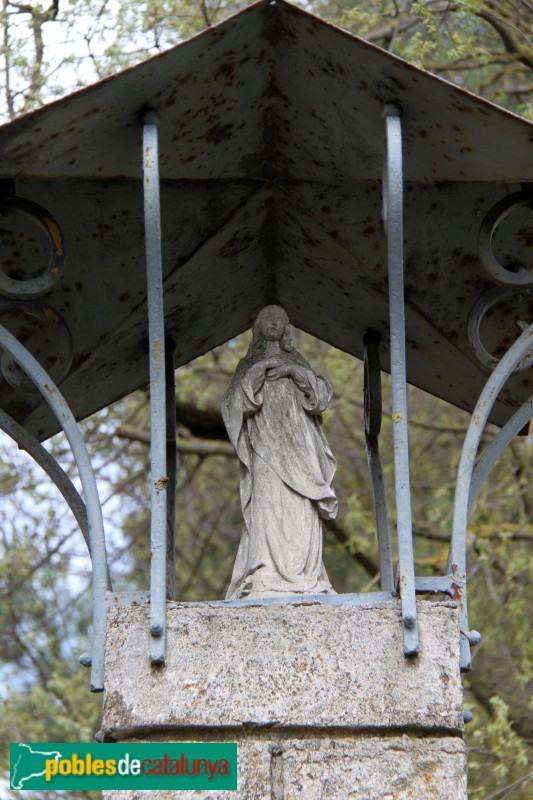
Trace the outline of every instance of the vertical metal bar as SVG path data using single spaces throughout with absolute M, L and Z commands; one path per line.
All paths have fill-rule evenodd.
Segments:
M 390 103 L 383 109 L 386 122 L 386 172 L 384 176 L 384 218 L 387 235 L 388 254 L 392 396 L 392 412 L 394 444 L 395 482 L 399 559 L 399 582 L 404 630 L 404 654 L 411 655 L 418 653 L 418 641 L 410 492 L 407 411 L 403 263 L 403 181 L 401 111 L 397 105 Z
M 145 233 L 150 374 L 151 464 L 151 545 L 150 606 L 150 658 L 152 663 L 163 664 L 165 659 L 166 601 L 166 525 L 167 505 L 166 440 L 164 324 L 159 177 L 158 158 L 158 134 L 159 114 L 150 108 L 143 115 L 143 172 Z
M 167 530 L 166 545 L 167 551 L 166 598 L 174 601 L 176 594 L 175 557 L 175 520 L 177 461 L 176 428 L 175 370 L 174 366 L 175 342 L 171 337 L 167 337 L 165 341 L 166 407 L 166 449 L 168 484 L 167 493 Z
M 55 415 L 66 436 L 74 456 L 83 490 L 88 522 L 92 568 L 93 604 L 93 625 L 91 669 L 91 691 L 98 692 L 104 689 L 104 663 L 107 613 L 105 598 L 108 581 L 108 572 L 102 514 L 95 477 L 82 434 L 68 405 L 59 390 L 39 363 L 15 337 L 0 325 L 0 348 L 8 353 L 31 379 Z
M 380 570 L 380 584 L 382 591 L 394 593 L 394 582 L 390 527 L 387 499 L 379 446 L 379 434 L 381 429 L 382 413 L 381 384 L 381 369 L 379 357 L 379 349 L 380 335 L 374 331 L 367 331 L 363 337 L 364 351 L 364 395 L 365 417 L 365 442 L 372 487 L 376 517 Z
M 466 540 L 472 479 L 476 457 L 482 434 L 492 408 L 501 390 L 517 365 L 526 353 L 533 349 L 533 325 L 530 325 L 521 335 L 499 362 L 485 385 L 472 415 L 464 442 L 459 463 L 454 506 L 453 525 L 448 564 L 448 572 L 453 580 L 454 596 L 459 606 L 461 637 L 461 671 L 468 671 L 471 666 L 470 646 L 472 642 L 468 619 L 466 575 Z
M 380 570 L 380 586 L 382 591 L 394 594 L 394 579 L 390 528 L 386 492 L 381 460 L 378 437 L 366 436 L 366 443 L 367 459 L 370 471 L 375 508 L 378 542 Z

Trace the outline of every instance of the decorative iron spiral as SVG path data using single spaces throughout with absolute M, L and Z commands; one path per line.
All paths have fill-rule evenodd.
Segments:
M 13 196 L 0 199 L 0 210 L 5 209 L 17 212 L 30 218 L 47 236 L 50 246 L 50 256 L 48 264 L 44 271 L 38 277 L 22 280 L 11 278 L 0 268 L 0 293 L 7 297 L 19 299 L 24 298 L 31 299 L 42 295 L 50 291 L 61 277 L 65 262 L 65 252 L 63 234 L 57 222 L 49 212 L 41 206 L 24 198 Z
M 467 330 L 469 343 L 477 359 L 486 367 L 492 370 L 498 364 L 500 359 L 490 354 L 481 342 L 480 327 L 484 316 L 498 303 L 512 296 L 533 296 L 533 288 L 526 288 L 533 283 L 533 268 L 527 268 L 520 264 L 514 265 L 512 269 L 503 266 L 494 255 L 492 248 L 492 238 L 499 224 L 517 208 L 528 208 L 533 210 L 533 193 L 521 190 L 500 200 L 487 212 L 480 226 L 478 237 L 478 246 L 481 263 L 493 282 L 500 285 L 484 292 L 473 305 L 468 317 Z M 520 372 L 529 368 L 533 363 L 533 354 L 523 357 L 515 368 L 514 372 Z M 517 321 L 517 328 L 529 324 L 531 320 Z
M 25 279 L 16 279 L 8 276 L 0 264 L 0 293 L 5 299 L 0 298 L 0 314 L 15 316 L 19 339 L 26 344 L 38 340 L 36 347 L 44 349 L 50 341 L 53 346 L 53 353 L 45 357 L 50 377 L 59 384 L 69 372 L 73 356 L 73 344 L 71 332 L 65 320 L 55 308 L 45 302 L 35 299 L 50 292 L 56 285 L 62 276 L 65 263 L 65 250 L 63 234 L 57 221 L 45 208 L 27 199 L 10 194 L 0 198 L 0 211 L 14 212 L 27 217 L 46 234 L 50 248 L 50 255 L 47 266 L 38 276 Z M 33 383 L 5 351 L 0 357 L 0 368 L 5 379 L 11 387 L 24 392 L 36 391 Z

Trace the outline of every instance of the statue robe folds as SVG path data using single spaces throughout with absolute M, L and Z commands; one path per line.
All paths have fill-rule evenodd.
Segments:
M 267 376 L 259 390 L 253 391 L 249 372 L 242 361 L 222 401 L 222 414 L 231 441 L 237 452 L 241 466 L 241 498 L 244 526 L 227 599 L 280 595 L 333 593 L 322 560 L 322 535 L 320 518 L 331 519 L 337 514 L 337 499 L 331 485 L 336 463 L 322 430 L 320 413 L 329 405 L 332 393 L 330 383 L 324 378 L 315 375 L 309 366 L 305 365 L 310 388 L 304 393 L 289 376 L 271 380 Z M 299 354 L 297 363 L 305 363 Z

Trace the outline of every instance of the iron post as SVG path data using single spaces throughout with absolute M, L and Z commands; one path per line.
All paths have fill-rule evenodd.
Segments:
M 150 586 L 151 599 L 150 608 L 150 659 L 153 664 L 164 664 L 165 656 L 166 602 L 166 567 L 167 490 L 168 482 L 166 458 L 165 359 L 165 346 L 161 238 L 160 195 L 158 156 L 158 136 L 159 114 L 150 108 L 142 115 L 143 135 L 143 172 L 145 235 L 150 375 L 151 483 L 151 563 Z
M 418 640 L 410 491 L 407 412 L 404 291 L 403 260 L 403 176 L 401 110 L 396 104 L 388 103 L 383 110 L 386 123 L 386 167 L 384 177 L 384 218 L 387 235 L 389 287 L 390 329 L 390 350 L 392 389 L 392 411 L 395 473 L 395 491 L 399 558 L 398 579 L 404 629 L 404 653 L 409 656 L 418 653 Z

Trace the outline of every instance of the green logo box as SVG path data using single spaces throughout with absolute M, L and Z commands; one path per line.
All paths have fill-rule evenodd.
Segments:
M 10 748 L 10 789 L 15 790 L 140 790 L 237 790 L 237 743 L 93 743 L 89 744 L 55 743 L 11 743 Z

